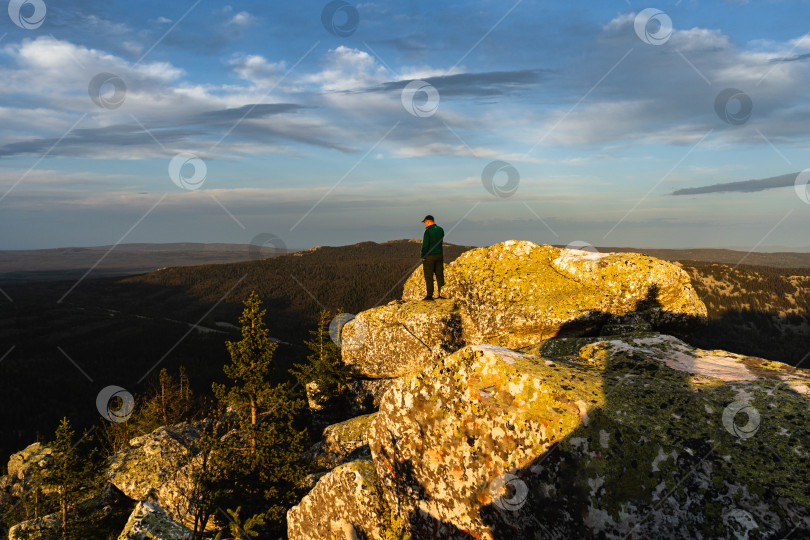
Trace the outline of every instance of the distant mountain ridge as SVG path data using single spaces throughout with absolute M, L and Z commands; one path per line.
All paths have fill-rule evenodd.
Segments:
M 111 246 L 72 247 L 45 249 L 0 251 L 0 281 L 51 281 L 63 279 L 79 279 L 88 269 L 94 268 L 90 277 L 121 276 L 144 273 L 167 267 L 180 267 L 243 262 L 253 259 L 258 248 L 262 258 L 292 253 L 311 253 L 323 249 L 351 248 L 355 246 L 372 245 L 395 245 L 402 242 L 419 243 L 420 239 L 401 239 L 382 242 L 364 242 L 343 246 L 317 246 L 303 250 L 283 249 L 245 244 L 177 242 L 173 243 L 134 243 Z M 664 260 L 694 261 L 778 267 L 810 268 L 810 253 L 785 251 L 775 252 L 748 252 L 739 250 L 706 248 L 680 249 L 614 247 L 596 247 L 601 252 L 631 252 L 642 253 Z
M 0 251 L 0 279 L 16 281 L 74 279 L 79 277 L 89 269 L 93 268 L 92 277 L 119 276 L 148 272 L 167 267 L 188 266 L 229 263 L 250 260 L 256 249 L 264 258 L 288 253 L 292 251 L 248 244 L 202 243 L 170 243 L 164 244 L 134 243 L 109 246 L 56 248 L 52 249 Z

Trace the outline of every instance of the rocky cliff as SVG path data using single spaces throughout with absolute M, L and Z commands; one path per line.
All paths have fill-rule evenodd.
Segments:
M 321 478 L 299 504 L 287 513 L 290 539 L 415 538 L 761 538 L 806 537 L 810 532 L 810 496 L 802 479 L 810 477 L 808 419 L 810 372 L 763 359 L 697 349 L 678 339 L 705 318 L 705 309 L 681 267 L 641 255 L 625 253 L 598 254 L 511 241 L 465 253 L 446 268 L 445 300 L 426 303 L 419 270 L 407 280 L 402 301 L 362 312 L 343 329 L 349 345 L 341 353 L 360 379 L 386 381 L 377 414 L 329 430 L 332 464 L 341 463 Z M 369 457 L 354 459 L 363 440 L 368 442 Z

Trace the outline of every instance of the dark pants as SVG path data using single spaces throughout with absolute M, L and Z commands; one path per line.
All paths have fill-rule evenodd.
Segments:
M 444 285 L 443 262 L 443 255 L 439 254 L 428 254 L 423 260 L 423 268 L 426 286 L 426 295 L 432 298 L 434 289 L 433 276 L 435 275 L 438 288 L 438 294 L 441 294 L 441 289 Z

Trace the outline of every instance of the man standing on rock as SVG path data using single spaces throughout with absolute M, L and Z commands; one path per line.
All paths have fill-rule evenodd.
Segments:
M 438 290 L 438 297 L 441 297 L 441 289 L 444 284 L 443 265 L 443 242 L 444 232 L 442 228 L 435 224 L 433 215 L 428 215 L 422 220 L 425 225 L 425 230 L 421 250 L 421 256 L 426 286 L 426 295 L 424 300 L 429 301 L 433 300 L 433 279 L 434 273 L 436 278 Z

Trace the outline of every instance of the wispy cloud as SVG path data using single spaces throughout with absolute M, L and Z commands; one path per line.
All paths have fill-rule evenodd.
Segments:
M 773 177 L 725 183 L 714 184 L 706 186 L 680 189 L 673 192 L 672 195 L 678 196 L 683 195 L 694 195 L 725 192 L 756 192 L 783 187 L 794 186 L 798 173 L 791 173 Z

